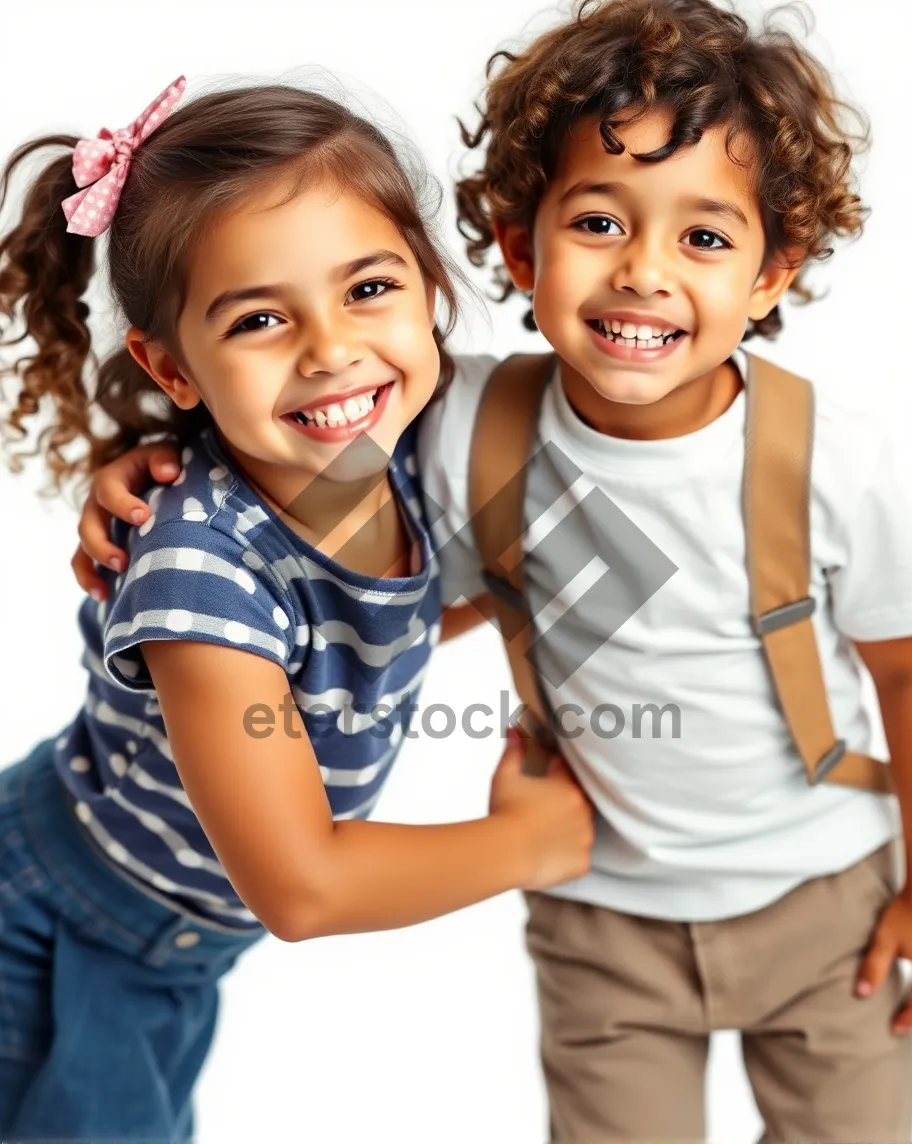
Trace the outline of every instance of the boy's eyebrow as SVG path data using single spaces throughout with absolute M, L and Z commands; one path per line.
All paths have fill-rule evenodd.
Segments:
M 221 312 L 233 304 L 259 299 L 272 298 L 286 292 L 291 292 L 293 287 L 287 283 L 260 285 L 223 291 L 212 301 L 206 311 L 205 322 L 210 322 Z M 333 271 L 333 278 L 338 281 L 343 281 L 371 267 L 381 265 L 407 266 L 406 261 L 398 254 L 391 250 L 381 249 L 342 265 Z
M 682 203 L 685 209 L 722 216 L 730 219 L 746 227 L 749 225 L 748 220 L 741 208 L 731 201 L 698 196 L 684 199 Z M 635 194 L 627 185 L 619 182 L 602 182 L 580 181 L 565 191 L 559 200 L 561 204 L 574 197 L 586 195 L 599 195 L 619 197 L 626 193 Z
M 683 204 L 686 208 L 702 213 L 716 214 L 730 219 L 746 227 L 749 225 L 748 220 L 741 208 L 731 201 L 701 197 L 685 199 Z
M 576 183 L 561 195 L 559 201 L 561 205 L 572 198 L 589 194 L 596 195 L 617 196 L 628 189 L 624 184 L 617 182 L 595 182 L 584 180 Z

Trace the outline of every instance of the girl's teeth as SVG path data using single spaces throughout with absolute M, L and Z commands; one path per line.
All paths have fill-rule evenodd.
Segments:
M 328 427 L 339 427 L 360 421 L 370 413 L 374 406 L 377 391 L 349 398 L 343 403 L 332 403 L 326 408 L 307 413 L 297 412 L 295 417 L 300 423 L 321 428 Z
M 327 424 L 331 427 L 343 426 L 346 422 L 346 418 L 342 408 L 338 403 L 332 403 L 326 408 Z
M 611 325 L 611 332 L 618 335 L 621 331 L 622 325 L 620 321 L 616 320 L 612 320 Z

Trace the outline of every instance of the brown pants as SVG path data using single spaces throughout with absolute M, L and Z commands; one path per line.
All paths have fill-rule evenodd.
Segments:
M 855 977 L 878 916 L 896 891 L 892 847 L 886 847 L 840 874 L 811 880 L 763 910 L 717 923 L 680 923 L 648 919 L 542 894 L 528 894 L 527 944 L 536 966 L 540 1004 L 542 1058 L 549 1099 L 552 1144 L 594 1144 L 704 1140 L 704 1083 L 710 1031 L 739 1029 L 745 1066 L 765 1128 L 764 1143 L 907 1142 L 912 1134 L 912 1035 L 893 1035 L 889 1023 L 902 1002 L 903 984 L 898 965 L 878 994 L 862 1000 L 854 995 Z

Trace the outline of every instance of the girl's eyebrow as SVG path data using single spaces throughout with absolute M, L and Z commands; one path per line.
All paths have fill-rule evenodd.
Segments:
M 292 290 L 290 284 L 284 283 L 269 285 L 261 285 L 224 291 L 218 295 L 210 304 L 206 311 L 204 322 L 210 322 L 221 312 L 235 303 L 257 299 L 273 298 L 283 293 Z
M 379 265 L 392 265 L 400 267 L 407 267 L 407 263 L 399 254 L 387 249 L 381 249 L 340 266 L 334 272 L 334 276 L 338 281 L 342 281 L 355 275 L 368 268 Z
M 209 323 L 220 313 L 231 305 L 241 302 L 274 297 L 292 291 L 293 287 L 287 283 L 260 285 L 223 291 L 210 304 L 206 311 L 204 322 Z M 333 272 L 333 278 L 338 281 L 343 281 L 372 266 L 389 265 L 407 267 L 406 260 L 392 250 L 381 249 L 337 267 Z

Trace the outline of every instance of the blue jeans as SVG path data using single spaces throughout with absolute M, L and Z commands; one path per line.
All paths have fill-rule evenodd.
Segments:
M 192 1092 L 215 1032 L 219 979 L 265 931 L 241 932 L 211 923 L 134 886 L 97 855 L 80 831 L 53 766 L 51 741 L 39 744 L 28 758 L 0 772 L 0 1138 L 4 1141 L 189 1141 L 193 1136 Z

